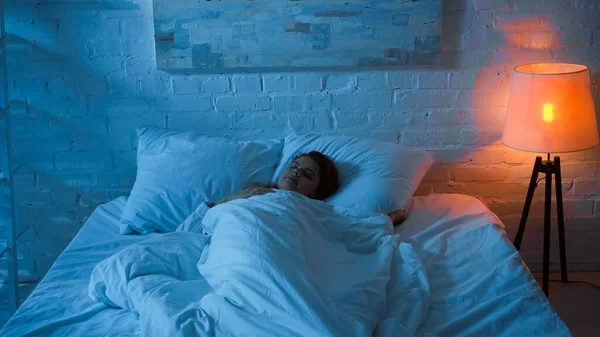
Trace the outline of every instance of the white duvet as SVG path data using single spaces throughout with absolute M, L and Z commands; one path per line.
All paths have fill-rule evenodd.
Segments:
M 173 232 L 130 246 L 98 264 L 92 273 L 88 294 L 97 301 L 132 311 L 138 315 L 142 336 L 412 336 L 425 318 L 429 301 L 429 287 L 423 266 L 408 243 L 400 243 L 387 216 L 378 214 L 353 214 L 347 209 L 336 208 L 293 192 L 278 191 L 274 193 L 226 203 L 210 209 L 200 224 L 192 224 L 193 232 Z

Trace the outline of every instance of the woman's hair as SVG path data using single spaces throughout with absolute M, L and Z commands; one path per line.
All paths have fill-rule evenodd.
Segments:
M 331 158 L 317 151 L 311 151 L 311 152 L 298 155 L 293 160 L 303 157 L 308 157 L 315 161 L 319 167 L 320 173 L 320 180 L 316 192 L 317 196 L 316 199 L 323 200 L 334 194 L 339 187 L 339 179 L 337 167 Z
M 311 152 L 298 155 L 292 161 L 302 157 L 308 157 L 315 161 L 319 167 L 320 177 L 316 192 L 317 196 L 316 199 L 323 200 L 334 194 L 339 187 L 339 180 L 337 167 L 331 158 L 317 151 L 311 151 Z M 277 185 L 272 183 L 266 183 L 252 182 L 247 184 L 246 184 L 244 188 L 264 187 L 265 188 L 277 188 Z

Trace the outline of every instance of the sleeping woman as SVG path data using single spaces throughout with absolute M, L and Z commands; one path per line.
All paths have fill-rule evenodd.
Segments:
M 353 215 L 345 209 L 338 212 L 333 207 L 307 199 L 323 200 L 334 194 L 338 187 L 338 172 L 332 160 L 318 151 L 297 156 L 280 175 L 275 185 L 252 186 L 221 200 L 215 204 L 227 203 L 208 212 L 210 204 L 203 203 L 179 226 L 176 233 L 167 233 L 126 248 L 95 268 L 89 288 L 92 298 L 137 312 L 143 336 L 224 335 L 277 336 L 370 336 L 386 306 L 388 286 L 395 264 L 404 265 L 398 254 L 401 250 L 387 218 L 380 213 Z M 273 192 L 279 195 L 250 202 L 237 200 Z M 393 224 L 399 224 L 406 216 L 403 211 L 390 213 Z M 390 326 L 397 326 L 395 316 Z M 289 191 L 282 194 L 274 189 Z
M 339 186 L 338 172 L 334 163 L 328 156 L 316 151 L 311 152 L 300 155 L 294 158 L 290 165 L 282 172 L 278 179 L 276 184 L 267 184 L 253 183 L 240 192 L 227 197 L 215 203 L 206 203 L 207 207 L 201 208 L 195 211 L 205 213 L 211 207 L 234 200 L 248 198 L 252 196 L 270 193 L 277 189 L 296 192 L 312 199 L 323 200 L 334 194 L 337 190 Z M 399 225 L 405 220 L 407 215 L 405 211 L 399 210 L 388 214 L 394 225 Z

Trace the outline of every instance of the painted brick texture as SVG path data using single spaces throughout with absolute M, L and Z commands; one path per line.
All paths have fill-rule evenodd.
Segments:
M 352 135 L 394 142 L 432 151 L 438 160 L 417 193 L 465 193 L 482 198 L 503 220 L 511 237 L 515 233 L 535 155 L 508 149 L 500 143 L 512 68 L 521 63 L 558 61 L 587 64 L 592 72 L 596 105 L 600 109 L 600 1 L 546 1 L 542 7 L 538 0 L 466 0 L 444 1 L 441 66 L 387 70 L 357 69 L 353 71 L 295 71 L 274 73 L 188 74 L 157 71 L 156 66 L 151 0 L 88 1 L 84 2 L 12 0 L 6 2 L 9 74 L 15 165 L 20 165 L 16 177 L 19 227 L 30 225 L 35 229 L 23 237 L 20 247 L 22 280 L 36 280 L 43 275 L 97 205 L 128 193 L 135 179 L 136 127 L 149 126 L 181 130 L 196 130 L 206 134 L 241 138 L 278 137 L 294 131 Z M 600 238 L 600 149 L 562 155 L 569 266 L 578 269 L 600 269 L 600 249 L 590 237 Z M 541 226 L 543 187 L 540 183 L 523 246 L 523 255 L 534 269 L 541 258 Z M 553 264 L 559 256 L 553 252 Z

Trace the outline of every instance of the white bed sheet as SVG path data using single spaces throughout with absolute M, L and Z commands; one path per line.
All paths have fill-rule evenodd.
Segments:
M 87 336 L 135 336 L 138 326 L 135 315 L 127 311 L 113 309 L 94 301 L 88 297 L 88 285 L 91 273 L 96 264 L 127 246 L 143 240 L 149 237 L 119 235 L 119 220 L 126 203 L 126 197 L 120 197 L 97 208 L 73 240 L 59 257 L 45 277 L 0 332 L 0 336 Z
M 417 335 L 426 336 L 571 336 L 569 330 L 553 309 L 507 236 L 502 223 L 493 213 L 476 198 L 464 195 L 433 194 L 426 197 L 412 198 L 407 208 L 410 215 L 402 225 L 396 228 L 396 234 L 400 235 L 402 241 L 410 243 L 425 267 L 430 289 L 430 301 L 426 317 Z
M 475 198 L 459 195 L 431 195 L 411 199 L 408 208 L 411 212 L 406 222 L 395 231 L 403 241 L 411 243 L 426 267 L 430 284 L 431 300 L 427 316 L 419 332 L 424 336 L 527 336 L 529 330 L 539 336 L 570 336 L 568 329 L 553 310 L 507 237 L 499 220 Z M 119 219 L 126 202 L 126 198 L 122 197 L 100 207 L 96 210 L 35 290 L 0 332 L 0 336 L 135 336 L 139 328 L 135 315 L 124 310 L 113 309 L 93 301 L 86 295 L 91 272 L 96 264 L 127 246 L 159 234 L 150 234 L 142 237 L 119 235 Z

